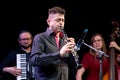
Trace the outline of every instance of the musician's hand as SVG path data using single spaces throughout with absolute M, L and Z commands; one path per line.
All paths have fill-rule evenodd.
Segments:
M 2 71 L 7 72 L 15 76 L 17 76 L 21 75 L 21 71 L 22 73 L 21 69 L 16 68 L 16 66 L 12 67 L 6 67 L 2 69 L 4 70 Z
M 67 38 L 67 42 L 70 42 L 75 43 L 75 39 L 71 37 L 69 38 Z
M 110 46 L 108 47 L 113 47 L 120 51 L 120 48 L 115 41 L 111 41 L 113 42 L 110 42 Z
M 68 41 L 67 44 L 66 44 L 62 47 L 60 51 L 60 55 L 62 56 L 67 53 L 70 53 L 73 49 L 75 45 L 75 43 L 74 38 L 67 38 Z

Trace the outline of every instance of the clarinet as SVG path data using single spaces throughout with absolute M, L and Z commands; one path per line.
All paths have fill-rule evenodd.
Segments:
M 74 57 L 76 65 L 76 69 L 78 69 L 82 68 L 82 64 L 79 64 L 79 57 L 76 50 L 75 49 L 74 47 L 71 52 L 73 57 Z M 68 36 L 67 35 L 63 29 L 62 32 L 64 36 L 64 38 L 68 44 L 69 41 L 67 41 Z
M 76 68 L 79 69 L 82 67 L 82 64 L 79 64 L 79 57 L 77 53 L 77 50 L 76 52 L 74 48 L 71 52 L 75 60 L 76 64 Z

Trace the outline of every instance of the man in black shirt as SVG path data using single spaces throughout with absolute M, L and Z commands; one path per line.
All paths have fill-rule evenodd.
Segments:
M 32 39 L 32 35 L 29 31 L 25 30 L 22 30 L 19 34 L 18 38 L 18 42 L 19 44 L 18 49 L 14 50 L 11 50 L 9 54 L 8 52 L 8 54 L 5 58 L 0 64 L 0 72 L 2 73 L 1 80 L 17 80 L 17 78 L 16 77 L 21 75 L 22 71 L 22 69 L 17 68 L 16 65 L 17 61 L 16 63 L 16 55 L 19 54 L 26 54 L 26 60 L 28 61 L 25 63 L 29 65 L 25 65 L 28 66 L 26 70 L 27 72 L 28 72 L 27 75 L 27 80 L 34 80 L 32 77 L 32 65 L 31 67 L 28 63 L 30 63 L 30 55 L 31 51 Z M 29 71 L 27 71 L 27 70 L 29 67 Z

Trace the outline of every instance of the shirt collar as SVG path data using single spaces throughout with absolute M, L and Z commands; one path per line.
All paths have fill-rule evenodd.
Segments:
M 51 29 L 47 28 L 46 33 L 49 35 L 54 34 L 54 33 Z
M 56 35 L 53 33 L 55 32 L 50 29 L 48 27 L 46 31 L 48 35 L 53 35 L 51 34 Z M 61 31 L 59 36 L 61 37 L 64 37 L 63 33 Z

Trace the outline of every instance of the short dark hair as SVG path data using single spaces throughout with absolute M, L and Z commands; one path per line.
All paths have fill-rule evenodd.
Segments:
M 20 39 L 20 35 L 23 33 L 27 33 L 26 32 L 31 34 L 31 39 L 32 37 L 32 35 L 30 31 L 28 30 L 21 30 L 18 35 L 18 39 Z
M 57 14 L 55 13 L 65 14 L 66 11 L 64 11 L 66 10 L 60 7 L 56 6 L 54 7 L 53 7 L 48 10 L 48 14 Z

